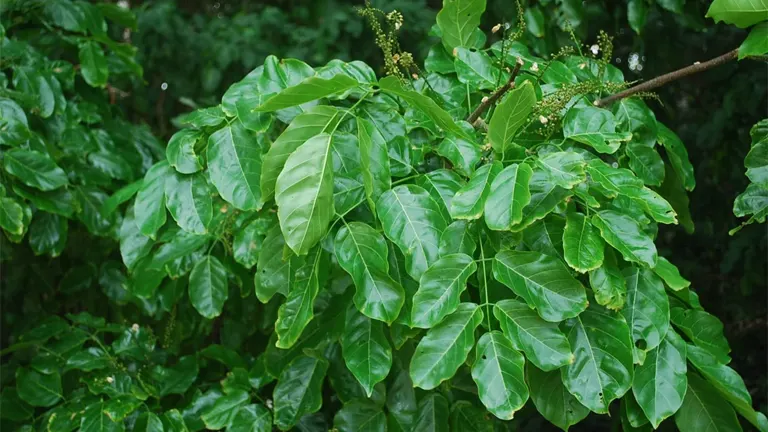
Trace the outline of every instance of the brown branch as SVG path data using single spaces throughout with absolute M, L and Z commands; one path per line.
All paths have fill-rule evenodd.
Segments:
M 479 119 L 483 112 L 491 106 L 503 96 L 508 91 L 514 88 L 515 86 L 514 80 L 518 74 L 523 63 L 522 59 L 518 58 L 514 68 L 507 83 L 494 92 L 490 97 L 485 98 L 477 108 L 471 113 L 467 119 L 467 122 L 474 125 L 475 121 Z
M 649 91 L 681 78 L 716 67 L 736 59 L 738 55 L 738 49 L 735 49 L 725 54 L 705 62 L 697 62 L 690 66 L 662 75 L 602 99 L 595 101 L 594 105 L 598 107 L 603 107 L 616 101 L 633 95 L 640 92 Z

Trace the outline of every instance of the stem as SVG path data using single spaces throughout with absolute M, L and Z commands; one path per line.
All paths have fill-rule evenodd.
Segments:
M 668 83 L 693 74 L 711 69 L 736 59 L 738 55 L 738 49 L 735 49 L 725 54 L 705 62 L 698 62 L 692 65 L 657 77 L 632 87 L 610 96 L 595 101 L 594 105 L 598 107 L 604 107 L 616 101 L 633 95 L 639 92 L 648 91 L 662 86 Z
M 469 116 L 466 121 L 473 125 L 486 109 L 497 101 L 508 91 L 515 87 L 514 81 L 519 72 L 522 65 L 522 60 L 518 58 L 518 59 L 508 81 L 477 107 Z

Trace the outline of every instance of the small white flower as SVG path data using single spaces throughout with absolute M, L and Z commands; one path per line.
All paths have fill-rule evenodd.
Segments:
M 593 44 L 590 48 L 590 51 L 594 54 L 592 55 L 597 55 L 599 51 L 599 47 L 597 44 Z
M 134 333 L 139 331 L 139 325 L 136 323 L 134 323 L 131 328 L 131 331 L 134 332 Z
M 537 62 L 534 62 L 532 66 L 531 65 L 531 70 L 535 72 L 537 72 L 539 71 L 539 67 Z
M 112 383 L 114 382 L 114 378 L 110 376 L 106 378 L 106 381 L 111 384 Z
M 517 57 L 516 59 L 516 63 L 522 66 L 523 64 L 524 66 L 524 62 L 522 58 L 521 57 Z
M 415 73 L 413 73 L 412 76 L 413 79 L 417 79 L 420 77 Z
M 398 30 L 399 30 L 399 29 L 402 25 L 402 23 L 398 22 L 396 22 L 395 25 L 395 29 Z
M 496 33 L 501 29 L 502 25 L 503 24 L 496 24 L 492 29 L 492 33 Z
M 694 61 L 694 65 L 699 65 L 700 63 L 700 61 L 696 61 L 695 63 Z
M 548 118 L 544 116 L 540 116 L 539 119 L 539 121 L 543 124 L 547 124 L 549 120 L 548 119 Z
M 274 408 L 273 407 L 273 401 L 271 399 L 267 399 L 266 402 L 267 407 L 270 409 Z
M 586 63 L 582 63 L 578 65 L 579 69 L 582 70 L 586 67 Z
M 486 96 L 484 97 L 483 97 L 481 101 L 482 103 L 486 103 L 487 102 L 489 98 Z

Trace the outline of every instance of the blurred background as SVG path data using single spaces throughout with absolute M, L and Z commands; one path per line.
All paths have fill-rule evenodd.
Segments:
M 731 211 L 734 199 L 747 183 L 743 162 L 750 145 L 749 128 L 766 115 L 768 86 L 765 62 L 732 62 L 716 69 L 677 81 L 658 90 L 659 101 L 648 101 L 659 119 L 683 139 L 696 170 L 697 187 L 690 195 L 690 215 L 681 214 L 679 226 L 661 226 L 659 253 L 672 259 L 699 294 L 703 307 L 723 320 L 733 351 L 733 367 L 741 373 L 758 409 L 765 412 L 768 407 L 767 321 L 768 231 L 766 225 L 753 224 L 731 237 L 727 232 L 739 224 Z M 174 118 L 195 108 L 218 104 L 224 91 L 258 65 L 271 53 L 297 58 L 317 67 L 332 59 L 363 60 L 381 73 L 382 58 L 362 18 L 354 10 L 363 0 L 209 0 L 128 1 L 128 5 L 138 14 L 138 30 L 119 35 L 139 48 L 137 59 L 144 69 L 144 82 L 131 83 L 132 91 L 120 102 L 129 117 L 149 123 L 157 135 L 166 139 L 174 132 Z M 614 64 L 623 71 L 627 81 L 647 79 L 722 54 L 739 46 L 747 32 L 704 19 L 710 0 L 543 0 L 526 2 L 524 42 L 539 56 L 546 57 L 571 41 L 568 24 L 583 45 L 592 45 L 601 29 L 614 37 Z M 399 10 L 406 19 L 401 32 L 401 46 L 421 62 L 437 39 L 428 35 L 441 0 L 378 0 L 371 3 L 384 11 Z M 482 27 L 486 32 L 497 23 L 510 23 L 514 31 L 519 15 L 514 1 L 489 0 Z

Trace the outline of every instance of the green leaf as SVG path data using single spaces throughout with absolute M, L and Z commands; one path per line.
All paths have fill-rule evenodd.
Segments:
M 221 107 L 225 114 L 229 116 L 236 116 L 246 128 L 255 132 L 265 132 L 271 125 L 273 120 L 273 116 L 267 113 L 256 112 L 252 109 L 261 104 L 266 98 L 268 94 L 263 93 L 263 90 L 259 88 L 259 82 L 264 74 L 264 66 L 259 66 L 248 74 L 244 79 L 230 86 L 223 96 L 221 102 Z
M 165 185 L 166 179 L 170 177 L 172 171 L 166 162 L 159 162 L 151 167 L 145 175 L 142 188 L 138 191 L 134 205 L 134 211 L 136 223 L 141 233 L 146 236 L 155 239 L 156 233 L 166 223 L 166 204 Z
M 492 182 L 503 169 L 501 162 L 495 161 L 495 162 L 481 166 L 471 176 L 468 183 L 460 189 L 453 198 L 452 205 L 450 209 L 451 215 L 454 219 L 462 219 L 471 220 L 481 218 L 486 201 L 490 192 Z
M 47 155 L 37 151 L 20 149 L 12 149 L 4 153 L 3 162 L 3 166 L 6 172 L 17 178 L 27 185 L 43 191 L 51 191 L 60 187 L 68 184 L 67 174 L 51 159 Z
M 297 357 L 286 366 L 281 373 L 273 392 L 274 414 L 274 423 L 282 430 L 289 430 L 306 414 L 317 412 L 322 404 L 322 386 L 328 366 L 328 362 L 321 358 L 304 354 Z
M 356 400 L 346 404 L 338 411 L 334 417 L 334 430 L 341 432 L 357 432 L 361 431 L 376 432 L 387 432 L 387 417 L 380 407 L 373 402 L 365 400 Z
M 476 165 L 480 162 L 482 154 L 480 147 L 473 142 L 460 138 L 448 136 L 440 143 L 436 150 L 437 154 L 446 158 L 453 166 L 455 170 L 465 176 L 471 176 L 475 169 Z
M 544 71 L 541 78 L 545 83 L 554 85 L 559 87 L 565 84 L 573 84 L 577 83 L 578 79 L 573 71 L 560 61 L 555 60 L 548 63 Z
M 233 258 L 240 264 L 248 269 L 252 268 L 257 262 L 261 248 L 264 244 L 265 236 L 265 228 L 262 220 L 256 219 L 239 229 L 235 234 L 232 245 L 233 253 Z
M 373 393 L 374 386 L 386 378 L 392 365 L 392 352 L 384 332 L 384 327 L 382 323 L 373 320 L 363 315 L 355 307 L 350 307 L 346 314 L 346 320 L 341 342 L 343 355 L 345 363 L 365 391 L 366 395 L 370 398 Z
M 113 420 L 105 408 L 108 402 L 100 401 L 91 404 L 87 406 L 82 414 L 79 430 L 85 432 L 115 432 L 124 431 L 124 425 L 120 422 Z
M 565 218 L 559 215 L 550 215 L 544 219 L 535 223 L 523 231 L 523 242 L 528 249 L 559 258 L 564 261 L 563 252 L 563 236 L 565 224 Z
M 688 153 L 685 146 L 677 135 L 663 124 L 658 123 L 658 140 L 665 149 L 673 169 L 681 180 L 681 182 L 686 190 L 691 191 L 694 189 L 696 184 L 693 167 L 689 160 Z
M 307 325 L 313 318 L 314 303 L 319 290 L 325 283 L 328 264 L 328 257 L 321 248 L 317 247 L 307 256 L 306 261 L 301 267 L 297 268 L 295 273 L 290 275 L 291 279 L 290 290 L 285 302 L 279 307 L 275 329 L 278 339 L 276 343 L 277 348 L 287 349 L 294 345 Z
M 430 390 L 438 386 L 441 382 L 451 378 L 466 359 L 474 344 L 474 331 L 480 324 L 483 318 L 483 313 L 477 305 L 470 303 L 461 303 L 457 310 L 427 332 L 417 346 L 410 365 L 410 375 L 414 385 L 426 390 Z
M 531 399 L 539 412 L 546 419 L 563 430 L 567 431 L 569 427 L 583 420 L 590 413 L 589 409 L 582 405 L 565 387 L 562 380 L 560 371 L 545 372 L 532 365 L 527 366 L 527 381 Z
M 679 270 L 665 258 L 661 256 L 659 256 L 656 267 L 654 267 L 653 271 L 662 278 L 668 287 L 675 291 L 681 290 L 690 286 L 690 282 L 681 276 Z
M 627 15 L 628 21 L 632 29 L 640 36 L 642 30 L 645 25 L 648 13 L 648 8 L 644 0 L 630 0 L 627 6 Z
M 66 365 L 67 369 L 76 369 L 88 372 L 91 371 L 105 368 L 110 366 L 111 362 L 106 352 L 99 348 L 92 347 L 76 353 L 67 359 Z
M 308 140 L 287 159 L 283 170 L 277 179 L 275 195 L 281 228 L 287 245 L 298 255 L 304 255 L 324 237 L 331 221 L 335 215 L 333 199 L 333 174 L 331 152 L 331 143 L 332 135 L 322 133 Z
M 589 409 L 599 414 L 607 414 L 610 403 L 624 395 L 631 387 L 633 379 L 632 342 L 629 326 L 621 315 L 607 310 L 595 305 L 591 306 L 578 317 L 566 321 L 565 330 L 577 361 L 561 369 L 563 383 L 576 398 Z
M 495 279 L 507 286 L 517 295 L 523 298 L 528 305 L 536 310 L 543 319 L 550 322 L 558 322 L 578 315 L 587 308 L 587 300 L 584 287 L 575 279 L 571 275 L 563 263 L 556 258 L 533 251 L 507 251 L 498 252 L 493 263 L 493 274 Z
M 735 200 L 733 210 L 735 216 L 742 217 L 749 215 L 753 215 L 754 220 L 760 222 L 764 222 L 768 213 L 768 188 L 758 184 L 750 183 L 747 187 L 744 192 L 737 196 Z
M 522 408 L 529 396 L 524 376 L 524 370 L 525 360 L 522 354 L 515 350 L 512 343 L 500 331 L 492 331 L 483 335 L 477 343 L 476 358 L 472 366 L 472 377 L 477 385 L 480 399 L 488 410 L 498 418 L 504 420 L 511 420 L 515 412 Z
M 496 108 L 490 121 L 488 129 L 488 138 L 494 150 L 498 153 L 504 154 L 509 149 L 513 146 L 512 141 L 516 134 L 526 121 L 531 112 L 536 101 L 536 95 L 533 86 L 530 82 L 526 81 L 521 86 L 514 89 L 505 96 Z
M 16 386 L 18 395 L 22 400 L 35 407 L 51 407 L 61 400 L 63 396 L 61 377 L 57 371 L 49 374 L 43 374 L 29 368 L 22 367 L 15 370 Z
M 629 158 L 629 167 L 642 179 L 645 184 L 659 186 L 661 185 L 664 179 L 664 163 L 657 151 L 653 147 L 649 147 L 643 144 L 631 142 L 626 147 L 626 153 Z
M 643 264 L 651 268 L 655 267 L 658 257 L 656 249 L 652 239 L 642 230 L 635 220 L 628 216 L 612 210 L 605 210 L 593 215 L 591 220 L 592 224 L 600 230 L 601 235 L 606 242 L 618 250 L 626 260 Z
M 190 124 L 195 127 L 201 128 L 206 127 L 219 127 L 223 122 L 227 121 L 227 117 L 221 105 L 216 105 L 218 106 L 198 109 L 192 112 L 185 114 L 180 121 L 185 124 Z
M 254 111 L 261 112 L 269 112 L 292 107 L 347 91 L 358 86 L 358 81 L 346 75 L 338 74 L 329 79 L 326 79 L 315 76 L 307 78 L 296 85 L 289 87 L 266 100 L 266 101 L 254 109 Z
M 0 416 L 0 418 L 6 419 L 18 422 L 31 418 L 35 410 L 20 399 L 15 388 L 5 386 L 0 397 L 0 402 L 4 408 Z
M 768 428 L 768 420 L 762 413 L 755 411 L 752 407 L 752 398 L 739 374 L 731 368 L 721 363 L 708 351 L 697 346 L 688 344 L 687 358 L 712 386 L 746 419 L 759 430 L 764 431 Z
M 210 430 L 218 430 L 228 428 L 234 419 L 241 407 L 248 403 L 250 397 L 248 393 L 242 390 L 237 390 L 216 400 L 212 406 L 202 412 L 201 418 L 205 424 L 206 428 Z
M 405 293 L 402 286 L 389 276 L 388 252 L 385 239 L 375 230 L 366 224 L 358 222 L 352 222 L 339 229 L 335 241 L 335 248 L 336 256 L 340 266 L 351 275 L 356 287 L 356 292 L 353 299 L 356 306 L 364 315 L 374 319 L 391 323 L 397 318 L 404 303 Z
M 185 420 L 177 409 L 173 409 L 166 412 L 162 419 L 164 427 L 171 432 L 188 432 L 189 430 L 185 424 Z M 204 423 L 198 418 L 194 419 L 199 422 L 201 430 L 204 426 Z
M 211 197 L 211 192 L 205 177 L 201 174 L 186 175 L 174 173 L 167 176 L 165 186 L 166 206 L 179 227 L 188 232 L 196 234 L 208 234 L 208 226 L 211 222 L 213 217 L 213 205 Z
M 703 430 L 715 432 L 726 431 L 742 431 L 741 427 L 733 409 L 717 392 L 711 385 L 695 374 L 688 373 L 687 390 L 682 405 L 675 415 L 674 419 L 676 427 L 682 432 L 698 432 Z
M 572 108 L 567 113 L 563 123 L 563 135 L 567 138 L 589 146 L 593 148 L 600 153 L 609 154 L 615 153 L 619 148 L 622 142 L 630 140 L 633 134 L 627 132 L 616 132 L 616 122 L 614 116 L 610 111 L 594 107 L 584 107 L 582 108 Z
M 494 432 L 494 423 L 492 419 L 487 417 L 485 410 L 476 406 L 471 402 L 464 400 L 459 400 L 453 404 L 451 408 L 450 421 L 451 430 L 459 432 Z
M 446 74 L 455 73 L 454 60 L 448 53 L 442 44 L 436 44 L 431 47 L 424 62 L 424 67 L 427 72 L 436 72 L 442 74 Z
M 45 118 L 50 117 L 53 113 L 55 109 L 56 99 L 51 83 L 55 81 L 55 78 L 48 80 L 41 70 L 28 66 L 14 67 L 13 80 L 14 86 L 16 90 L 22 93 L 25 97 L 21 99 L 22 104 L 33 113 Z M 24 134 L 23 130 L 17 124 L 16 129 L 11 133 Z M 14 142 L 13 138 L 8 141 Z
M 650 109 L 641 99 L 633 98 L 627 98 L 617 101 L 612 107 L 615 118 L 618 123 L 617 128 L 623 131 L 632 133 L 632 138 L 630 142 L 643 145 L 650 148 L 654 146 L 657 138 L 658 128 L 654 113 Z
M 212 319 L 220 315 L 224 304 L 228 296 L 228 290 L 227 271 L 223 264 L 215 257 L 209 255 L 195 265 L 190 274 L 189 283 L 189 294 L 190 300 L 197 311 L 204 317 L 208 319 Z
M 257 138 L 237 120 L 231 124 L 215 132 L 209 137 L 207 150 L 208 168 L 211 181 L 218 191 L 222 198 L 240 210 L 259 210 L 263 204 L 260 186 L 260 180 L 262 172 L 262 148 Z
M 414 91 L 404 88 L 398 78 L 392 76 L 388 76 L 380 80 L 379 86 L 384 91 L 393 95 L 401 98 L 410 105 L 423 113 L 445 132 L 471 141 L 473 139 L 461 129 L 453 119 L 452 116 L 441 108 L 430 98 Z M 476 2 L 480 0 L 473 0 Z
M 472 257 L 462 253 L 458 253 L 441 257 L 422 274 L 418 291 L 413 297 L 411 320 L 410 327 L 431 328 L 440 322 L 448 315 L 452 314 L 459 306 L 461 294 L 466 290 L 468 278 L 477 271 L 477 266 Z
M 452 200 L 455 195 L 466 183 L 457 173 L 451 170 L 443 169 L 439 169 L 418 177 L 415 183 L 428 191 L 430 195 L 434 198 L 443 215 L 444 214 L 446 219 L 450 219 L 450 215 L 448 211 L 452 205 Z
M 175 365 L 166 367 L 160 365 L 156 365 L 149 371 L 149 375 L 153 381 L 157 383 L 157 389 L 159 396 L 163 397 L 171 394 L 176 394 L 183 395 L 195 381 L 198 377 L 199 369 L 198 363 L 195 356 L 185 356 L 180 358 Z
M 564 257 L 569 266 L 582 273 L 594 270 L 600 267 L 603 263 L 605 245 L 598 231 L 583 214 L 576 212 L 569 212 L 566 216 L 566 223 L 563 235 L 563 241 Z
M 755 26 L 750 32 L 748 36 L 738 48 L 738 56 L 739 60 L 752 56 L 758 56 L 768 54 L 768 23 L 763 22 Z M 768 7 L 766 7 L 766 13 L 768 13 Z
M 365 193 L 372 210 L 375 210 L 375 203 L 383 193 L 391 188 L 391 176 L 387 144 L 380 132 L 374 127 L 372 123 L 366 120 L 361 117 L 357 117 L 357 126 L 360 157 L 360 163 Z
M 495 65 L 488 54 L 473 48 L 456 47 L 453 51 L 454 59 L 454 67 L 459 81 L 470 86 L 472 88 L 490 90 L 494 90 L 500 83 L 508 81 L 508 75 Z
M 441 38 L 444 46 L 450 54 L 455 47 L 472 47 L 473 32 L 479 27 L 481 17 L 486 7 L 486 0 L 448 0 L 443 2 L 443 8 L 438 12 L 436 20 L 437 25 L 441 32 Z
M 625 306 L 622 310 L 622 314 L 629 325 L 635 347 L 634 354 L 635 363 L 643 364 L 646 353 L 660 344 L 669 329 L 670 313 L 669 301 L 661 279 L 650 270 L 633 266 L 624 269 L 623 273 L 626 281 L 627 291 L 627 301 Z
M 572 194 L 570 190 L 559 187 L 552 182 L 546 172 L 540 169 L 534 169 L 529 184 L 529 189 L 531 196 L 531 200 L 523 209 L 523 217 L 521 222 L 510 229 L 514 232 L 518 232 L 528 227 L 535 222 L 543 218 L 553 211 L 562 202 Z
M 107 59 L 98 43 L 93 41 L 86 41 L 79 44 L 79 59 L 81 67 L 81 73 L 86 82 L 93 87 L 102 87 L 106 86 L 109 75 L 109 70 L 107 66 Z
M 706 17 L 712 18 L 716 23 L 722 21 L 727 24 L 731 24 L 741 28 L 746 28 L 765 20 L 768 13 L 768 3 L 761 0 L 757 1 L 747 0 L 715 0 L 710 6 L 707 12 Z
M 43 15 L 46 19 L 56 26 L 69 31 L 84 33 L 86 28 L 86 18 L 81 8 L 75 3 L 62 0 L 53 0 L 44 4 L 42 9 Z
M 749 179 L 754 183 L 760 184 L 764 186 L 768 185 L 768 139 L 763 139 L 763 140 L 753 144 L 749 152 L 745 158 L 744 164 L 747 169 L 746 174 Z
M 477 245 L 474 239 L 476 231 L 469 221 L 458 220 L 450 224 L 444 231 L 440 238 L 439 247 L 439 255 L 441 258 L 451 254 L 455 254 L 459 253 L 473 256 L 476 249 Z
M 305 79 L 315 75 L 315 71 L 307 64 L 297 59 L 279 59 L 271 54 L 265 59 L 263 72 L 257 82 L 260 93 L 267 95 L 273 94 L 297 85 Z M 314 101 L 303 105 L 276 111 L 277 118 L 284 123 L 289 123 L 298 115 L 315 105 Z
M 618 265 L 615 253 L 612 248 L 606 248 L 604 256 L 603 264 L 598 268 L 589 272 L 589 281 L 597 303 L 611 310 L 617 311 L 622 309 L 625 304 L 627 293 L 626 281 Z
M 537 6 L 533 6 L 525 9 L 524 17 L 528 30 L 535 36 L 539 38 L 543 38 L 546 33 L 546 27 L 544 15 L 541 9 Z
M 297 262 L 296 258 L 283 258 L 283 252 L 285 245 L 282 233 L 279 226 L 276 226 L 268 232 L 259 255 L 257 266 L 257 270 L 254 277 L 255 293 L 258 299 L 263 303 L 268 303 L 275 293 L 280 292 L 287 295 L 287 289 L 290 278 L 296 270 Z
M 503 169 L 496 177 L 491 184 L 490 191 L 486 200 L 484 209 L 486 225 L 492 230 L 505 231 L 522 221 L 523 215 L 523 209 L 530 202 L 531 196 L 529 189 L 529 183 L 534 171 L 526 164 L 513 164 Z
M 419 402 L 417 410 L 415 423 L 412 430 L 415 431 L 441 432 L 449 432 L 449 427 L 448 423 L 449 415 L 449 407 L 448 402 L 443 396 L 436 392 L 430 392 L 422 397 Z
M 267 408 L 260 404 L 249 404 L 251 405 L 241 406 L 230 423 L 227 429 L 228 432 L 270 432 L 272 429 L 272 417 L 271 413 Z
M 522 351 L 526 354 L 527 359 L 539 368 L 545 371 L 553 371 L 574 361 L 574 356 L 571 352 L 569 343 L 565 336 L 558 328 L 557 324 L 545 321 L 539 317 L 537 313 L 524 303 L 518 300 L 506 299 L 497 303 L 494 307 L 494 315 L 499 322 L 502 330 L 512 343 L 513 347 Z
M 438 258 L 440 237 L 447 226 L 447 222 L 437 204 L 426 190 L 418 186 L 412 185 L 400 185 L 386 192 L 381 196 L 376 204 L 377 213 L 382 224 L 386 235 L 392 242 L 398 246 L 405 256 L 407 272 L 414 280 L 419 280 L 421 276 Z
M 166 151 L 166 157 L 170 165 L 177 171 L 184 174 L 192 174 L 203 169 L 200 158 L 195 151 L 195 147 L 199 141 L 203 139 L 204 135 L 203 132 L 195 129 L 183 129 L 175 133 L 170 139 Z
M 143 179 L 138 180 L 125 186 L 124 186 L 115 192 L 105 201 L 100 210 L 100 213 L 106 218 L 111 217 L 112 215 L 119 206 L 132 198 L 143 186 Z
M 643 187 L 643 182 L 637 177 L 630 170 L 622 168 L 615 168 L 611 166 L 599 159 L 592 159 L 587 163 L 586 170 L 592 180 L 606 192 L 604 194 L 609 197 L 614 197 L 631 189 L 638 189 Z
M 637 402 L 656 430 L 663 420 L 673 415 L 681 407 L 686 391 L 687 384 L 686 345 L 682 338 L 671 329 L 658 346 L 649 352 L 644 363 L 635 369 L 635 376 L 632 386 L 633 392 Z
M 723 333 L 723 324 L 718 318 L 702 310 L 688 310 L 676 307 L 671 309 L 671 319 L 673 324 L 679 329 L 697 346 L 706 350 L 711 354 L 715 356 L 719 362 L 726 364 L 731 360 L 728 354 L 730 351 L 730 347 Z
M 15 198 L 3 197 L 0 200 L 0 227 L 14 235 L 23 235 L 25 231 L 24 216 L 24 211 L 22 207 Z

